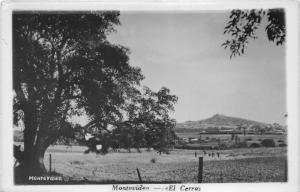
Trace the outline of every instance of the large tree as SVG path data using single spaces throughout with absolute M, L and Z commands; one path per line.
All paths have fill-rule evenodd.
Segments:
M 126 119 L 115 126 L 118 127 L 113 131 L 112 135 L 119 138 L 119 147 L 126 148 L 130 151 L 130 148 L 136 148 L 139 152 L 141 147 L 153 148 L 159 151 L 166 151 L 171 146 L 175 136 L 174 129 L 175 124 L 175 120 L 170 117 L 169 113 L 174 110 L 174 105 L 178 100 L 177 96 L 170 94 L 170 90 L 166 87 L 162 87 L 158 92 L 154 92 L 147 87 L 144 87 L 141 94 L 138 95 L 128 103 L 127 102 Z
M 230 58 L 233 56 L 244 54 L 247 46 L 249 44 L 249 40 L 253 40 L 258 38 L 256 32 L 260 27 L 264 27 L 267 35 L 268 39 L 273 42 L 277 45 L 282 45 L 285 41 L 286 32 L 285 17 L 284 9 L 265 9 L 267 10 L 259 9 L 252 9 L 250 10 L 232 10 L 227 23 L 224 30 L 224 34 L 229 34 L 231 37 L 227 41 L 222 44 L 223 47 L 229 49 L 231 53 Z M 264 19 L 266 19 L 264 23 Z M 265 26 L 262 24 L 266 24 Z
M 146 96 L 142 98 L 140 102 L 141 104 L 141 108 L 140 112 L 139 117 L 140 122 L 145 122 L 144 125 L 146 127 L 145 132 L 145 144 L 148 148 L 152 147 L 160 152 L 167 152 L 168 148 L 172 146 L 175 138 L 175 134 L 174 129 L 176 123 L 174 119 L 169 116 L 169 113 L 174 110 L 174 105 L 179 98 L 175 95 L 170 94 L 170 90 L 166 87 L 162 87 L 158 92 L 152 92 L 149 88 L 145 88 L 145 94 Z
M 119 24 L 119 13 L 114 11 L 107 11 L 103 12 L 59 13 L 43 12 L 14 12 L 13 17 L 13 62 L 14 124 L 22 123 L 24 127 L 24 152 L 15 146 L 15 157 L 19 163 L 17 177 L 21 174 L 38 175 L 46 172 L 43 161 L 46 149 L 60 137 L 74 137 L 74 132 L 68 120 L 72 115 L 87 115 L 90 120 L 88 128 L 96 130 L 106 129 L 108 124 L 120 121 L 127 101 L 140 91 L 136 89 L 143 77 L 140 69 L 129 65 L 128 49 L 120 45 L 111 44 L 105 37 L 114 30 L 114 26 Z

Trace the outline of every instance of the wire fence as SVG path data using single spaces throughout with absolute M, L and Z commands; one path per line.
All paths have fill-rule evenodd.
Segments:
M 127 162 L 127 165 L 115 164 L 112 162 L 107 162 L 104 164 L 95 164 L 94 161 L 83 159 L 76 159 L 63 161 L 55 156 L 55 154 L 50 154 L 45 160 L 46 167 L 48 167 L 48 171 L 52 173 L 60 173 L 69 179 L 80 180 L 87 180 L 109 182 L 113 181 L 115 182 L 119 181 L 122 183 L 127 181 L 139 183 L 160 182 L 170 182 L 215 183 L 238 182 L 287 182 L 287 160 L 285 156 L 277 157 L 262 157 L 248 158 L 229 160 L 223 160 L 221 156 L 216 153 L 214 154 L 195 152 L 193 155 L 196 160 L 189 162 L 182 162 L 166 164 L 162 162 L 150 161 L 147 163 L 135 163 Z

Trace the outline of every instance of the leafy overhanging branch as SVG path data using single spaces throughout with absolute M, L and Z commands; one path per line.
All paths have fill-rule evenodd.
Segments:
M 253 39 L 254 40 L 258 38 L 256 32 L 261 25 L 263 20 L 266 16 L 268 24 L 265 29 L 269 40 L 276 43 L 276 45 L 282 45 L 285 41 L 286 28 L 285 27 L 285 17 L 283 9 L 270 9 L 266 10 L 260 9 L 253 9 L 251 10 L 232 10 L 230 15 L 229 20 L 224 29 L 224 34 L 228 34 L 232 37 L 221 45 L 226 49 L 229 49 L 231 53 L 230 58 L 234 56 L 244 54 L 247 46 L 249 44 L 249 40 Z

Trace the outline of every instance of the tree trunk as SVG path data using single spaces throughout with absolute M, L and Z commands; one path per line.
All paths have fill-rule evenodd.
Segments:
M 19 164 L 15 169 L 15 184 L 24 183 L 22 184 L 30 183 L 29 176 L 42 176 L 47 174 L 44 164 L 44 157 L 46 149 L 53 143 L 57 140 L 59 132 L 56 130 L 50 129 L 49 125 L 50 125 L 56 111 L 58 104 L 60 103 L 58 99 L 56 99 L 55 102 L 49 103 L 52 104 L 48 107 L 46 112 L 42 114 L 42 117 L 38 120 L 37 116 L 37 112 L 35 108 L 34 102 L 27 102 L 24 108 L 24 124 L 25 128 L 23 134 L 24 132 L 24 151 L 20 151 L 20 149 L 15 149 L 14 155 L 17 160 Z M 60 95 L 60 92 L 55 93 Z
M 17 184 L 20 183 L 30 183 L 29 176 L 41 176 L 47 174 L 46 167 L 45 169 L 44 162 L 44 156 L 46 149 L 45 149 L 38 147 L 39 148 L 35 148 L 31 151 L 26 150 L 26 152 L 24 154 L 24 158 L 22 162 L 18 162 L 20 163 L 15 169 L 15 181 Z
M 38 136 L 37 137 L 35 144 L 30 146 L 30 147 L 24 145 L 24 150 L 21 154 L 21 158 L 22 157 L 21 161 L 16 157 L 17 153 L 16 152 L 18 149 L 15 151 L 15 156 L 17 160 L 19 161 L 19 165 L 15 169 L 15 182 L 16 184 L 21 183 L 30 183 L 29 176 L 42 176 L 47 174 L 47 171 L 44 164 L 44 157 L 46 149 L 54 142 L 56 137 L 45 134 L 40 133 L 40 134 L 34 133 Z M 31 139 L 34 139 L 34 137 L 26 137 L 24 134 L 24 144 L 26 140 L 28 143 L 32 143 Z
M 46 170 L 44 164 L 44 156 L 46 149 L 38 148 L 40 149 L 35 150 L 35 153 L 30 155 L 31 156 L 27 159 L 29 160 L 24 162 L 29 166 L 27 167 L 31 167 L 30 173 L 36 175 L 42 175 L 46 173 Z

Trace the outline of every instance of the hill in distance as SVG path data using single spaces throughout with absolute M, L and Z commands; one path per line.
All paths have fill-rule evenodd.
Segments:
M 215 114 L 215 115 L 209 118 L 197 121 L 188 121 L 181 123 L 177 123 L 175 129 L 205 129 L 211 127 L 223 127 L 234 128 L 241 125 L 246 126 L 252 125 L 256 125 L 263 126 L 263 127 L 267 125 L 267 123 L 260 122 L 246 119 L 242 118 L 234 117 L 227 116 L 219 114 Z

